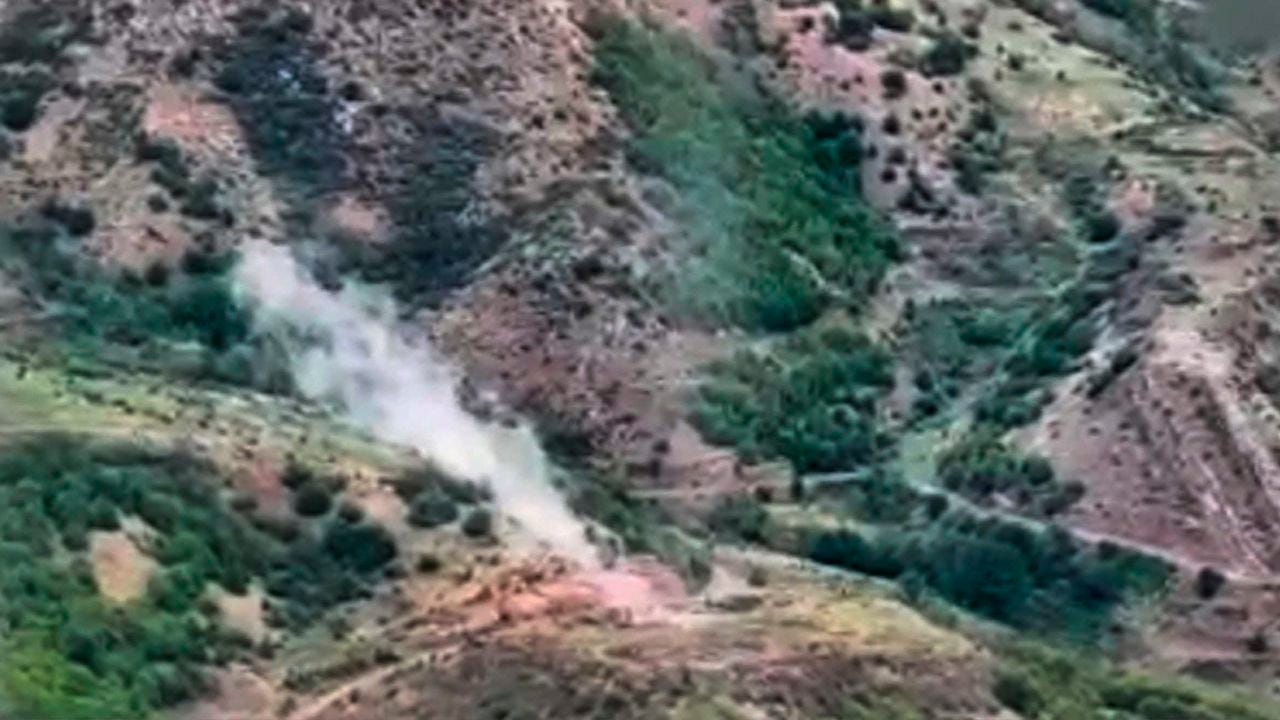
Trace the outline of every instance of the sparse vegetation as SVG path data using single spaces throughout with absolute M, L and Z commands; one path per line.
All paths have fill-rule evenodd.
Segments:
M 487 126 L 458 117 L 444 117 L 433 102 L 417 107 L 379 107 L 377 123 L 402 126 L 408 133 L 386 147 L 385 165 L 390 176 L 380 183 L 380 201 L 392 220 L 393 235 L 387 244 L 354 243 L 334 237 L 344 265 L 370 282 L 391 284 L 401 301 L 415 306 L 437 303 L 501 246 L 507 235 L 498 224 L 482 220 L 477 211 L 472 177 L 496 149 L 496 134 Z M 335 120 L 345 100 L 360 96 L 357 84 L 331 82 L 321 67 L 324 40 L 312 37 L 313 19 L 301 8 L 258 5 L 235 16 L 236 36 L 221 43 L 214 57 L 215 84 L 225 93 L 244 130 L 260 171 L 277 183 L 295 218 L 306 219 L 316 214 L 317 203 L 352 184 L 349 140 Z M 203 206 L 195 204 L 189 210 L 200 213 Z
M 858 171 L 861 147 L 857 125 L 846 117 L 793 117 L 774 99 L 755 92 L 730 69 L 703 54 L 685 37 L 620 20 L 609 20 L 597 29 L 595 81 L 606 88 L 637 136 L 631 153 L 639 168 L 661 174 L 677 188 L 689 246 L 682 251 L 674 285 L 682 306 L 707 321 L 755 330 L 784 331 L 807 325 L 832 306 L 857 306 L 873 290 L 890 262 L 899 254 L 896 240 L 858 197 Z
M 949 151 L 949 159 L 955 170 L 956 184 L 959 189 L 971 195 L 981 195 L 986 187 L 988 176 L 1002 169 L 1006 140 L 990 102 L 979 99 L 979 105 L 970 115 L 968 122 L 957 134 L 956 141 Z

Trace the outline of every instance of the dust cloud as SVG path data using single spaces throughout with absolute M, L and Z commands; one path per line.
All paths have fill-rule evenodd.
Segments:
M 320 286 L 286 248 L 255 241 L 244 248 L 236 273 L 237 298 L 253 311 L 256 331 L 271 336 L 287 349 L 295 383 L 305 396 L 336 407 L 353 423 L 385 441 L 411 447 L 452 476 L 489 486 L 499 511 L 514 520 L 551 551 L 590 567 L 599 565 L 597 553 L 587 539 L 583 522 L 574 516 L 550 480 L 548 462 L 531 430 L 525 426 L 508 427 L 481 421 L 461 407 L 455 390 L 457 375 L 423 337 L 397 323 L 394 303 L 386 296 L 350 283 L 335 293 Z

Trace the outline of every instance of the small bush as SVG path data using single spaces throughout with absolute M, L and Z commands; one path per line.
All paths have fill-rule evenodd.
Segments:
M 293 504 L 295 512 L 300 516 L 310 518 L 319 517 L 328 513 L 332 506 L 332 497 L 328 490 L 319 482 L 311 481 L 301 486 L 295 493 Z
M 1030 676 L 1017 670 L 1001 668 L 997 673 L 992 689 L 993 694 L 1001 704 L 1023 717 L 1038 717 L 1045 704 L 1043 697 Z
M 364 510 L 358 505 L 350 501 L 344 501 L 339 505 L 338 512 L 338 517 L 345 522 L 354 524 L 359 522 L 364 519 L 365 515 Z
M 43 98 L 56 85 L 53 77 L 41 71 L 30 71 L 21 73 L 0 73 L 0 123 L 13 132 L 24 132 L 34 125 L 39 116 L 39 106 Z
M 414 498 L 409 507 L 408 522 L 416 527 L 428 529 L 437 527 L 454 522 L 459 516 L 458 508 L 449 498 L 437 492 L 428 490 L 420 493 Z
M 880 82 L 886 99 L 891 100 L 897 99 L 902 97 L 908 92 L 908 80 L 906 74 L 901 70 L 895 68 L 891 68 L 883 71 L 880 76 Z
M 1120 219 L 1112 212 L 1105 210 L 1101 210 L 1087 217 L 1085 221 L 1086 227 L 1086 234 L 1089 241 L 1095 243 L 1104 243 L 1114 238 L 1119 234 L 1121 227 Z
M 332 522 L 323 538 L 323 546 L 328 555 L 342 565 L 361 573 L 370 573 L 379 569 L 395 559 L 397 550 L 393 539 L 387 531 L 380 526 L 368 523 L 352 524 L 344 522 Z
M 894 32 L 909 32 L 915 24 L 915 16 L 911 10 L 903 8 L 894 8 L 884 4 L 875 4 L 867 11 L 870 19 L 875 25 Z
M 433 574 L 439 572 L 443 567 L 443 561 L 436 555 L 428 553 L 424 553 L 417 558 L 414 566 L 416 571 L 420 574 Z
M 721 536 L 750 542 L 761 543 L 765 541 L 768 534 L 769 516 L 767 511 L 757 499 L 744 495 L 724 499 L 713 511 L 708 521 L 709 527 Z
M 941 35 L 935 39 L 921 59 L 920 64 L 921 72 L 929 77 L 958 75 L 963 72 L 968 61 L 974 51 L 972 47 L 957 35 L 948 32 Z
M 46 204 L 41 210 L 44 216 L 60 224 L 74 237 L 83 237 L 92 233 L 96 226 L 96 220 L 92 209 L 87 206 L 78 204 L 67 204 L 57 200 L 53 200 Z
M 491 512 L 484 508 L 478 508 L 471 511 L 462 522 L 461 529 L 466 536 L 473 538 L 486 538 L 491 536 L 493 531 L 493 517 Z

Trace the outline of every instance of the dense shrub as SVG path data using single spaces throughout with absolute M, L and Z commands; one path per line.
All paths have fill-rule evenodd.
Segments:
M 986 501 L 996 494 L 1002 495 L 1026 508 L 1060 512 L 1079 499 L 1077 486 L 1059 482 L 1048 460 L 1040 455 L 1019 453 L 1002 441 L 1000 429 L 988 426 L 979 426 L 969 430 L 966 434 L 939 453 L 937 463 L 938 477 L 948 489 L 961 493 L 978 501 Z
M 70 438 L 44 437 L 7 448 L 0 460 L 0 622 L 7 630 L 0 644 L 0 706 L 25 718 L 142 717 L 151 709 L 185 701 L 204 688 L 203 669 L 212 657 L 223 657 L 234 650 L 228 635 L 200 615 L 204 590 L 213 582 L 234 593 L 244 593 L 255 576 L 262 579 L 291 622 L 306 623 L 333 604 L 355 598 L 362 590 L 366 575 L 395 553 L 384 530 L 365 525 L 343 537 L 329 538 L 329 552 L 305 537 L 285 548 L 223 503 L 214 467 L 197 458 L 130 444 L 90 445 Z M 78 553 L 84 548 L 84 528 L 115 529 L 124 515 L 141 518 L 156 531 L 154 555 L 160 564 L 144 598 L 125 611 L 108 608 L 99 596 L 84 561 L 56 550 L 61 538 L 63 552 Z
M 947 31 L 935 38 L 929 48 L 920 59 L 920 70 L 927 76 L 950 76 L 957 75 L 963 72 L 968 61 L 975 50 L 960 37 Z
M 432 491 L 423 491 L 413 498 L 409 507 L 408 522 L 416 527 L 425 528 L 433 528 L 456 521 L 460 515 L 455 503 L 446 496 L 440 493 Z
M 635 134 L 632 156 L 641 168 L 661 175 L 676 187 L 689 244 L 676 268 L 673 283 L 681 305 L 706 321 L 768 331 L 788 331 L 812 322 L 826 307 L 863 302 L 899 250 L 895 238 L 859 198 L 860 139 L 857 123 L 843 116 L 793 117 L 776 99 L 756 93 L 684 37 L 616 19 L 603 22 L 597 33 L 594 80 L 606 89 Z
M 468 513 L 462 523 L 461 528 L 464 534 L 473 538 L 482 538 L 491 537 L 493 530 L 493 517 L 492 512 L 484 508 L 476 508 Z
M 19 0 L 8 5 L 5 20 L 0 26 L 0 63 L 19 63 L 33 65 L 51 65 L 61 60 L 68 45 L 84 36 L 91 30 L 92 16 L 90 9 L 79 3 L 30 0 Z
M 329 491 L 322 483 L 312 481 L 302 485 L 296 492 L 293 501 L 293 506 L 296 513 L 303 517 L 318 517 L 327 514 L 332 506 L 332 497 Z
M 871 17 L 856 0 L 841 0 L 837 5 L 838 16 L 831 25 L 827 37 L 828 42 L 837 43 L 853 51 L 864 51 L 872 45 L 875 23 Z
M 85 205 L 65 203 L 57 199 L 53 199 L 42 207 L 41 211 L 44 216 L 62 225 L 71 236 L 78 237 L 83 237 L 91 234 L 97 223 L 92 209 Z
M 1219 570 L 1209 566 L 1205 566 L 1197 573 L 1196 580 L 1196 589 L 1197 593 L 1202 599 L 1209 600 L 1216 596 L 1221 589 L 1227 584 L 1227 577 Z
M 380 569 L 396 557 L 397 549 L 394 540 L 386 530 L 380 526 L 372 523 L 333 522 L 329 526 L 323 540 L 324 550 L 341 565 L 362 574 Z
M 910 576 L 950 602 L 1015 627 L 1062 633 L 1072 637 L 1094 639 L 1108 627 L 1111 610 L 1132 595 L 1146 595 L 1162 591 L 1171 571 L 1161 560 L 1118 548 L 1089 548 L 1061 530 L 1038 531 L 1015 520 L 1004 520 L 957 509 L 948 511 L 928 525 L 904 530 L 877 529 L 862 533 L 823 530 L 812 533 L 806 547 L 810 559 L 876 576 L 904 580 Z
M 415 499 L 424 494 L 445 498 L 455 503 L 472 504 L 488 499 L 488 492 L 476 484 L 451 477 L 430 464 L 425 464 L 408 469 L 389 481 L 398 496 L 407 503 L 412 503 Z
M 872 22 L 877 26 L 896 32 L 909 32 L 915 24 L 915 14 L 909 9 L 892 7 L 886 2 L 875 2 L 867 11 Z
M 223 91 L 246 133 L 248 142 L 264 174 L 286 180 L 292 189 L 310 194 L 338 189 L 346 176 L 341 129 L 333 120 L 340 107 L 310 48 L 311 19 L 300 9 L 287 7 L 276 13 L 265 5 L 245 9 L 233 17 L 238 35 L 217 48 L 214 83 Z
M 785 458 L 800 472 L 851 470 L 875 461 L 892 443 L 880 435 L 876 422 L 877 401 L 892 387 L 891 359 L 886 352 L 849 327 L 814 328 L 787 339 L 769 354 L 743 350 L 730 360 L 714 363 L 707 369 L 708 379 L 701 387 L 693 419 L 700 431 L 713 443 L 733 445 L 746 460 Z
M 880 76 L 880 81 L 884 94 L 885 98 L 891 100 L 899 98 L 905 95 L 908 89 L 908 80 L 906 74 L 901 70 L 895 68 L 891 68 L 883 71 Z
M 905 318 L 909 332 L 907 350 L 903 355 L 913 370 L 917 396 L 915 409 L 922 416 L 930 416 L 938 412 L 959 396 L 968 384 L 988 379 L 999 365 L 1010 344 L 1016 339 L 1029 317 L 1031 306 L 1024 302 L 1009 306 L 980 303 L 959 299 L 946 299 L 915 306 Z
M 76 238 L 46 217 L 34 217 L 13 225 L 0 224 L 0 264 L 25 290 L 60 312 L 59 320 L 69 349 L 95 359 L 105 344 L 133 349 L 139 363 L 158 363 L 168 349 L 180 354 L 180 344 L 193 343 L 207 350 L 209 361 L 195 370 L 195 375 L 235 382 L 254 382 L 254 377 L 224 377 L 216 370 L 223 359 L 250 352 L 249 323 L 244 310 L 234 301 L 224 271 L 225 261 L 216 273 L 190 274 L 158 284 L 146 283 L 130 273 L 116 273 L 80 251 Z M 75 210 L 60 208 L 52 212 L 73 230 L 81 230 L 92 221 Z
M 30 128 L 38 118 L 40 102 L 45 95 L 55 87 L 55 82 L 53 77 L 41 71 L 35 70 L 23 72 L 0 72 L 0 122 L 11 131 L 22 132 Z
M 1166 679 L 1138 671 L 1116 667 L 1092 654 L 1087 656 L 1026 642 L 997 648 L 1001 665 L 994 677 L 993 694 L 1008 708 L 1024 717 L 1109 718 L 1132 720 L 1262 720 L 1280 717 L 1280 708 L 1270 701 L 1188 679 Z
M 714 509 L 708 520 L 709 527 L 715 532 L 723 537 L 742 540 L 749 542 L 764 542 L 768 534 L 769 518 L 768 512 L 756 498 L 743 495 L 727 498 Z

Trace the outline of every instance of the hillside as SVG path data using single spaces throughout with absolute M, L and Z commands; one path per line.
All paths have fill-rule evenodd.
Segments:
M 0 0 L 0 571 L 0 716 L 30 718 L 714 718 L 1222 720 L 1280 718 L 1275 622 L 1280 613 L 1280 314 L 1275 252 L 1280 234 L 1280 67 L 1271 46 L 1274 13 L 1159 0 L 334 0 L 264 4 L 251 0 Z

